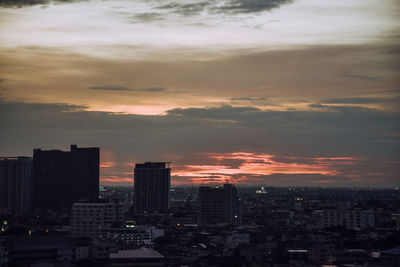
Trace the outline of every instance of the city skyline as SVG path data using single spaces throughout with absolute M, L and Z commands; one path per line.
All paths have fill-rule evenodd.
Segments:
M 134 163 L 151 161 L 172 162 L 171 183 L 176 185 L 232 182 L 239 185 L 304 186 L 351 186 L 400 187 L 400 154 L 399 73 L 398 37 L 400 6 L 396 0 L 360 0 L 325 2 L 312 0 L 214 1 L 108 1 L 20 0 L 0 2 L 0 157 L 31 156 L 34 148 L 66 150 L 72 142 L 84 147 L 100 147 L 100 180 L 101 184 L 132 185 Z

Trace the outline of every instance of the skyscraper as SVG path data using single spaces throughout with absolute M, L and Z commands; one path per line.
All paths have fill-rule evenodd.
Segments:
M 29 212 L 31 207 L 32 177 L 32 158 L 26 157 L 0 157 L 0 214 L 21 214 Z
M 200 225 L 215 224 L 226 223 L 228 224 L 239 225 L 241 222 L 239 203 L 235 186 L 231 184 L 224 184 L 224 187 L 215 187 L 203 186 L 199 187 L 200 216 Z
M 78 148 L 77 145 L 71 145 L 71 151 L 51 150 L 46 151 L 39 149 L 34 149 L 33 162 L 34 194 L 34 204 L 35 208 L 57 208 L 61 207 L 70 208 L 74 202 L 85 201 L 93 201 L 98 198 L 99 186 L 99 148 Z
M 171 170 L 168 163 L 164 162 L 147 162 L 142 164 L 136 164 L 134 171 L 134 206 L 135 214 L 138 215 L 164 213 L 168 212 L 170 205 L 170 176 Z

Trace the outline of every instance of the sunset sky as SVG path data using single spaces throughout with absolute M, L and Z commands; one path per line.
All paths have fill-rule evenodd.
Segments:
M 79 147 L 94 146 L 101 148 L 101 184 L 133 185 L 133 165 L 145 161 L 172 161 L 172 184 L 195 184 L 229 182 L 245 185 L 298 186 L 374 186 L 385 187 L 400 186 L 400 2 L 396 0 L 226 0 L 195 1 L 133 0 L 0 0 L 0 156 L 31 156 L 33 148 L 69 150 L 69 144 L 76 143 Z

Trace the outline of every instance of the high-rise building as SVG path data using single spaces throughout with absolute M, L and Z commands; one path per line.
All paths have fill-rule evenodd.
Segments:
M 241 218 L 238 198 L 236 189 L 234 185 L 225 183 L 223 187 L 215 187 L 203 186 L 199 187 L 200 218 L 200 223 L 201 225 L 225 223 L 235 225 L 241 224 Z
M 70 208 L 74 202 L 87 201 L 94 201 L 98 198 L 99 190 L 99 148 L 78 148 L 77 145 L 71 145 L 71 151 L 49 150 L 34 149 L 33 158 L 34 201 L 35 208 L 45 208 L 50 209 L 63 207 Z
M 0 157 L 0 214 L 19 214 L 28 213 L 30 210 L 32 187 L 32 158 L 26 157 Z
M 170 176 L 171 170 L 167 162 L 148 162 L 141 164 L 136 164 L 134 171 L 134 207 L 135 215 L 142 215 L 163 213 L 167 213 L 170 207 Z

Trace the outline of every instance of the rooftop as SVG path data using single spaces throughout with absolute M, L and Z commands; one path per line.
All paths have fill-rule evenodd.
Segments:
M 118 253 L 110 253 L 110 259 L 123 259 L 142 258 L 165 258 L 160 253 L 152 249 L 148 248 L 141 248 L 139 249 L 118 251 Z
M 396 255 L 400 255 L 400 248 L 394 248 L 386 250 L 385 250 L 380 253 L 387 254 Z

